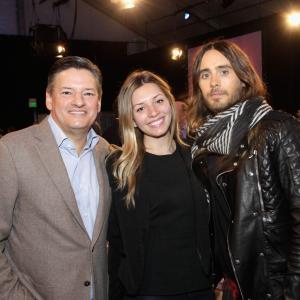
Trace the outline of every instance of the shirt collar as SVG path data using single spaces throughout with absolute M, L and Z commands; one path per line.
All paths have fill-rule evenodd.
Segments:
M 54 120 L 51 115 L 49 115 L 48 120 L 51 129 L 55 138 L 57 144 L 59 148 L 63 147 L 64 148 L 71 148 L 75 149 L 75 146 L 71 139 L 70 140 L 67 136 Z M 91 128 L 88 133 L 87 137 L 87 141 L 83 149 L 84 151 L 87 150 L 91 150 L 95 147 L 99 140 L 99 137 L 93 129 Z

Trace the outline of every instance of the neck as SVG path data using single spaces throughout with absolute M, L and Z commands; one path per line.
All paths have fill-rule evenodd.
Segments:
M 174 139 L 169 136 L 168 136 L 158 139 L 153 139 L 149 140 L 144 138 L 144 141 L 145 151 L 152 154 L 159 155 L 164 155 L 171 154 L 175 151 L 176 147 L 176 143 L 175 143 Z
M 75 145 L 77 154 L 79 155 L 84 147 L 87 141 L 87 134 L 79 135 L 73 135 L 67 134 L 68 138 L 71 139 L 74 144 Z

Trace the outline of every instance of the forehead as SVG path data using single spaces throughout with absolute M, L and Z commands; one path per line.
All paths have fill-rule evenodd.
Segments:
M 132 103 L 135 104 L 142 102 L 144 102 L 152 99 L 158 95 L 165 95 L 164 93 L 158 85 L 153 83 L 145 83 L 134 91 L 132 95 Z
M 69 87 L 76 86 L 83 86 L 87 88 L 97 88 L 97 83 L 96 79 L 92 73 L 88 70 L 84 69 L 81 69 L 69 68 L 58 73 L 54 76 L 53 85 L 57 87 L 66 86 L 66 87 L 71 86 Z
M 220 52 L 214 49 L 213 49 L 206 51 L 202 58 L 200 66 L 200 70 L 207 69 L 212 69 L 216 68 L 220 66 L 228 66 L 232 67 L 232 66 L 229 60 Z

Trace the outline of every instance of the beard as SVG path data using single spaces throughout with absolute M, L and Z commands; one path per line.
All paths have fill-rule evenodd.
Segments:
M 236 90 L 235 92 L 230 94 L 226 90 L 218 91 L 219 95 L 214 95 L 215 91 L 213 91 L 209 92 L 205 97 L 203 94 L 203 102 L 209 112 L 215 115 L 228 109 L 237 103 L 242 101 L 242 86 L 241 88 Z

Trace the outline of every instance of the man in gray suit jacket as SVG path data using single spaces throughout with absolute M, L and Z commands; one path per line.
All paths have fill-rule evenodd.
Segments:
M 81 300 L 86 299 L 105 300 L 107 296 L 106 226 L 111 197 L 104 162 L 108 149 L 108 143 L 96 134 L 91 128 L 101 107 L 102 79 L 100 69 L 88 60 L 80 57 L 68 57 L 58 60 L 50 69 L 46 94 L 46 104 L 51 113 L 41 124 L 8 134 L 0 139 L 0 299 L 11 299 L 15 300 L 30 299 Z

